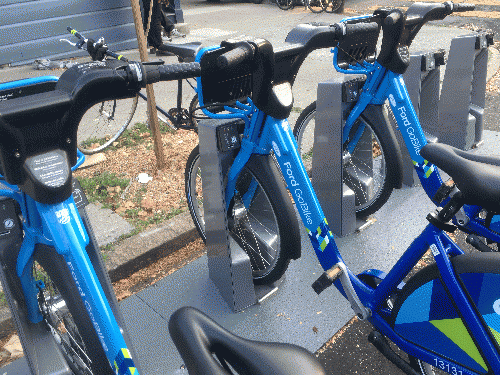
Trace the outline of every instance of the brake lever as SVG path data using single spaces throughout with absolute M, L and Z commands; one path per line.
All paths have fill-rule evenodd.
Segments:
M 72 42 L 67 39 L 59 39 L 59 41 L 63 42 L 67 42 L 69 44 L 73 46 L 75 46 L 78 44 L 73 42 Z
M 85 43 L 85 41 L 84 40 L 80 40 L 76 43 L 69 41 L 71 40 L 65 39 L 58 39 L 62 42 L 66 42 L 70 44 L 70 45 L 79 48 L 77 49 L 81 49 L 86 50 L 86 48 L 83 48 L 83 46 Z

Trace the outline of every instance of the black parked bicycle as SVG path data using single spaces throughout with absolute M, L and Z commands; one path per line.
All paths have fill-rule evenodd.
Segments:
M 101 152 L 117 140 L 130 124 L 137 108 L 139 97 L 147 102 L 147 96 L 140 91 L 135 97 L 124 99 L 107 101 L 96 104 L 86 112 L 78 129 L 78 147 L 82 153 L 89 155 Z M 197 87 L 193 79 L 177 80 L 177 99 L 176 106 L 167 111 L 157 104 L 158 118 L 173 130 L 179 129 L 196 130 L 197 122 L 191 114 L 198 105 Z M 167 50 L 177 56 L 179 62 L 193 62 L 196 54 L 201 48 L 201 42 L 180 44 L 166 44 Z M 127 58 L 108 50 L 102 38 L 95 42 L 96 48 L 101 48 L 103 57 L 108 57 L 122 61 L 127 62 Z M 183 85 L 184 80 L 196 92 L 187 109 L 182 107 Z M 88 40 L 80 33 L 68 26 L 68 31 L 79 39 L 77 43 L 68 42 L 80 49 L 86 49 Z M 162 60 L 158 60 L 158 64 L 163 64 Z
M 297 5 L 302 5 L 310 10 L 314 13 L 320 13 L 324 11 L 328 13 L 336 13 L 340 12 L 344 5 L 344 0 L 288 0 L 276 0 L 278 7 L 283 10 L 287 10 L 292 8 Z

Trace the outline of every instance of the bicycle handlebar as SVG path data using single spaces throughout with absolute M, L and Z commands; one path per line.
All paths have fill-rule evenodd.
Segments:
M 17 185 L 35 200 L 49 204 L 60 201 L 61 197 L 66 198 L 71 194 L 71 184 L 65 183 L 58 187 L 48 186 L 38 184 L 25 166 L 26 162 L 37 155 L 59 150 L 67 155 L 69 165 L 74 165 L 77 160 L 77 143 L 76 136 L 79 123 L 88 108 L 102 101 L 135 97 L 140 89 L 150 83 L 194 77 L 200 75 L 200 65 L 196 63 L 187 63 L 167 65 L 150 65 L 137 62 L 129 63 L 112 60 L 105 62 L 97 61 L 79 64 L 70 68 L 61 75 L 54 90 L 35 94 L 0 102 L 0 162 L 6 181 L 10 184 Z
M 80 49 L 83 49 L 83 45 L 87 43 L 89 40 L 76 30 L 68 26 L 67 29 L 70 33 L 79 39 L 79 44 L 78 42 L 75 46 Z M 107 50 L 103 53 L 106 55 L 121 61 L 128 62 L 129 60 L 122 55 L 119 55 L 113 52 L 106 49 Z M 96 43 L 95 41 L 94 46 L 96 46 L 97 42 Z M 90 54 L 88 50 L 86 51 Z
M 413 40 L 424 24 L 430 21 L 441 20 L 454 12 L 466 12 L 474 9 L 476 5 L 467 3 L 454 3 L 450 1 L 443 3 L 413 3 L 404 14 L 400 9 L 391 9 L 381 8 L 374 12 L 374 16 L 379 17 L 382 21 L 383 39 L 382 46 L 377 61 L 383 66 L 394 72 L 401 74 L 405 72 L 409 64 L 409 48 Z

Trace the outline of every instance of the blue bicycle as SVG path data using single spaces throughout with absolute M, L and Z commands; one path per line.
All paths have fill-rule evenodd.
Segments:
M 83 154 L 77 152 L 77 131 L 80 120 L 89 107 L 101 101 L 134 97 L 147 83 L 196 77 L 199 73 L 199 65 L 194 63 L 163 66 L 115 61 L 77 64 L 58 77 L 43 77 L 0 84 L 0 128 L 1 208 L 4 226 L 0 242 L 1 279 L 9 306 L 12 312 L 32 374 L 53 372 L 83 374 L 138 374 L 125 328 L 108 275 L 83 206 L 85 198 L 71 174 L 84 160 Z
M 445 204 L 453 190 L 453 186 L 443 183 L 439 171 L 429 164 L 419 155 L 419 151 L 427 142 L 409 97 L 400 93 L 406 91 L 402 75 L 407 67 L 406 56 L 408 49 L 421 27 L 429 20 L 442 19 L 442 15 L 427 4 L 415 3 L 406 11 L 407 19 L 404 28 L 395 31 L 400 38 L 389 39 L 386 35 L 384 41 L 386 47 L 382 49 L 376 61 L 390 61 L 391 65 L 382 71 L 377 64 L 371 64 L 375 59 L 376 45 L 380 28 L 368 29 L 361 39 L 345 38 L 333 52 L 333 66 L 339 72 L 345 74 L 357 74 L 366 76 L 366 81 L 360 80 L 360 94 L 352 108 L 343 129 L 343 182 L 353 190 L 356 198 L 356 213 L 358 217 L 365 217 L 377 211 L 388 199 L 393 189 L 401 187 L 402 175 L 402 162 L 400 150 L 384 102 L 389 104 L 423 187 L 428 196 L 438 205 Z M 456 225 L 467 235 L 467 241 L 479 250 L 488 252 L 495 250 L 486 244 L 498 243 L 500 239 L 500 216 L 488 206 L 478 205 L 465 205 L 453 220 Z M 294 134 L 297 140 L 299 151 L 308 171 L 310 172 L 315 130 L 316 102 L 312 102 L 300 115 L 294 127 Z M 487 162 L 485 158 L 476 157 L 457 149 L 452 149 L 457 155 Z M 346 19 L 345 23 L 364 22 L 371 18 L 370 16 Z M 364 150 L 373 149 L 372 158 L 367 159 Z M 497 163 L 492 159 L 490 163 Z
M 405 38 L 400 40 L 403 30 L 412 30 L 410 40 L 427 20 L 441 19 L 454 12 L 470 10 L 473 5 L 443 3 L 417 3 L 405 13 L 398 9 L 379 9 L 369 16 L 328 26 L 318 26 L 306 35 L 307 42 L 289 49 L 287 53 L 274 53 L 271 45 L 265 40 L 221 44 L 220 48 L 205 49 L 197 59 L 203 68 L 198 83 L 201 88 L 200 103 L 210 117 L 241 119 L 244 123 L 240 138 L 241 144 L 228 171 L 225 197 L 228 221 L 242 222 L 248 228 L 251 217 L 245 219 L 245 213 L 262 202 L 259 197 L 264 179 L 257 168 L 250 167 L 253 160 L 271 158 L 278 163 L 319 261 L 325 272 L 312 286 L 317 293 L 333 285 L 347 298 L 358 318 L 370 320 L 375 329 L 369 338 L 385 356 L 407 374 L 432 374 L 435 368 L 454 374 L 500 374 L 500 294 L 498 288 L 500 280 L 500 257 L 491 253 L 466 254 L 445 234 L 457 228 L 450 221 L 464 205 L 480 205 L 500 210 L 500 169 L 498 159 L 459 154 L 449 147 L 435 143 L 425 145 L 424 135 L 417 132 L 413 134 L 423 147 L 412 155 L 418 162 L 417 171 L 431 181 L 437 175 L 433 163 L 451 176 L 456 185 L 442 208 L 428 215 L 429 224 L 388 273 L 373 269 L 354 275 L 343 262 L 298 152 L 294 137 L 286 119 L 292 108 L 291 85 L 301 62 L 294 58 L 286 70 L 280 70 L 282 80 L 277 80 L 276 66 L 285 67 L 283 56 L 305 56 L 307 50 L 335 45 L 345 38 L 358 38 L 382 28 L 384 34 L 381 53 L 377 59 L 364 62 L 365 69 L 378 78 L 375 82 L 380 106 L 390 94 L 395 102 L 395 110 L 408 101 L 408 94 L 398 74 L 410 61 Z M 219 109 L 224 100 L 220 93 L 226 91 L 252 97 L 244 104 L 238 101 L 234 107 L 224 107 L 229 113 L 210 112 L 211 107 Z M 428 266 L 403 282 L 412 269 L 430 247 L 435 264 Z M 230 82 L 230 89 L 222 89 L 215 92 L 206 91 L 204 85 L 209 82 Z M 193 358 L 193 351 L 203 350 L 204 342 L 197 342 L 184 350 L 183 358 Z M 408 355 L 407 359 L 395 353 L 389 345 L 387 337 Z M 288 211 L 270 206 L 274 216 L 286 216 Z M 405 106 L 409 122 L 416 121 L 415 112 Z M 230 354 L 221 352 L 222 358 L 233 366 Z M 238 182 L 243 174 L 244 183 Z

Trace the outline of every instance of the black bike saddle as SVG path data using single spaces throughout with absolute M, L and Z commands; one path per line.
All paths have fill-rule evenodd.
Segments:
M 478 155 L 460 150 L 451 146 L 439 143 L 430 143 L 421 148 L 420 155 L 451 176 L 455 184 L 462 193 L 465 203 L 479 205 L 485 208 L 493 211 L 500 212 L 500 158 L 490 156 Z
M 163 50 L 170 52 L 174 54 L 178 57 L 179 62 L 194 62 L 197 54 L 201 48 L 201 42 L 191 42 L 193 43 L 176 44 L 168 43 L 164 43 L 165 48 L 164 46 Z
M 290 344 L 261 342 L 244 339 L 231 333 L 219 325 L 202 312 L 192 307 L 182 307 L 171 316 L 169 323 L 169 332 L 188 369 L 189 375 L 226 375 L 233 374 L 226 363 L 228 363 L 239 375 L 326 375 L 325 371 L 314 356 L 304 348 Z

